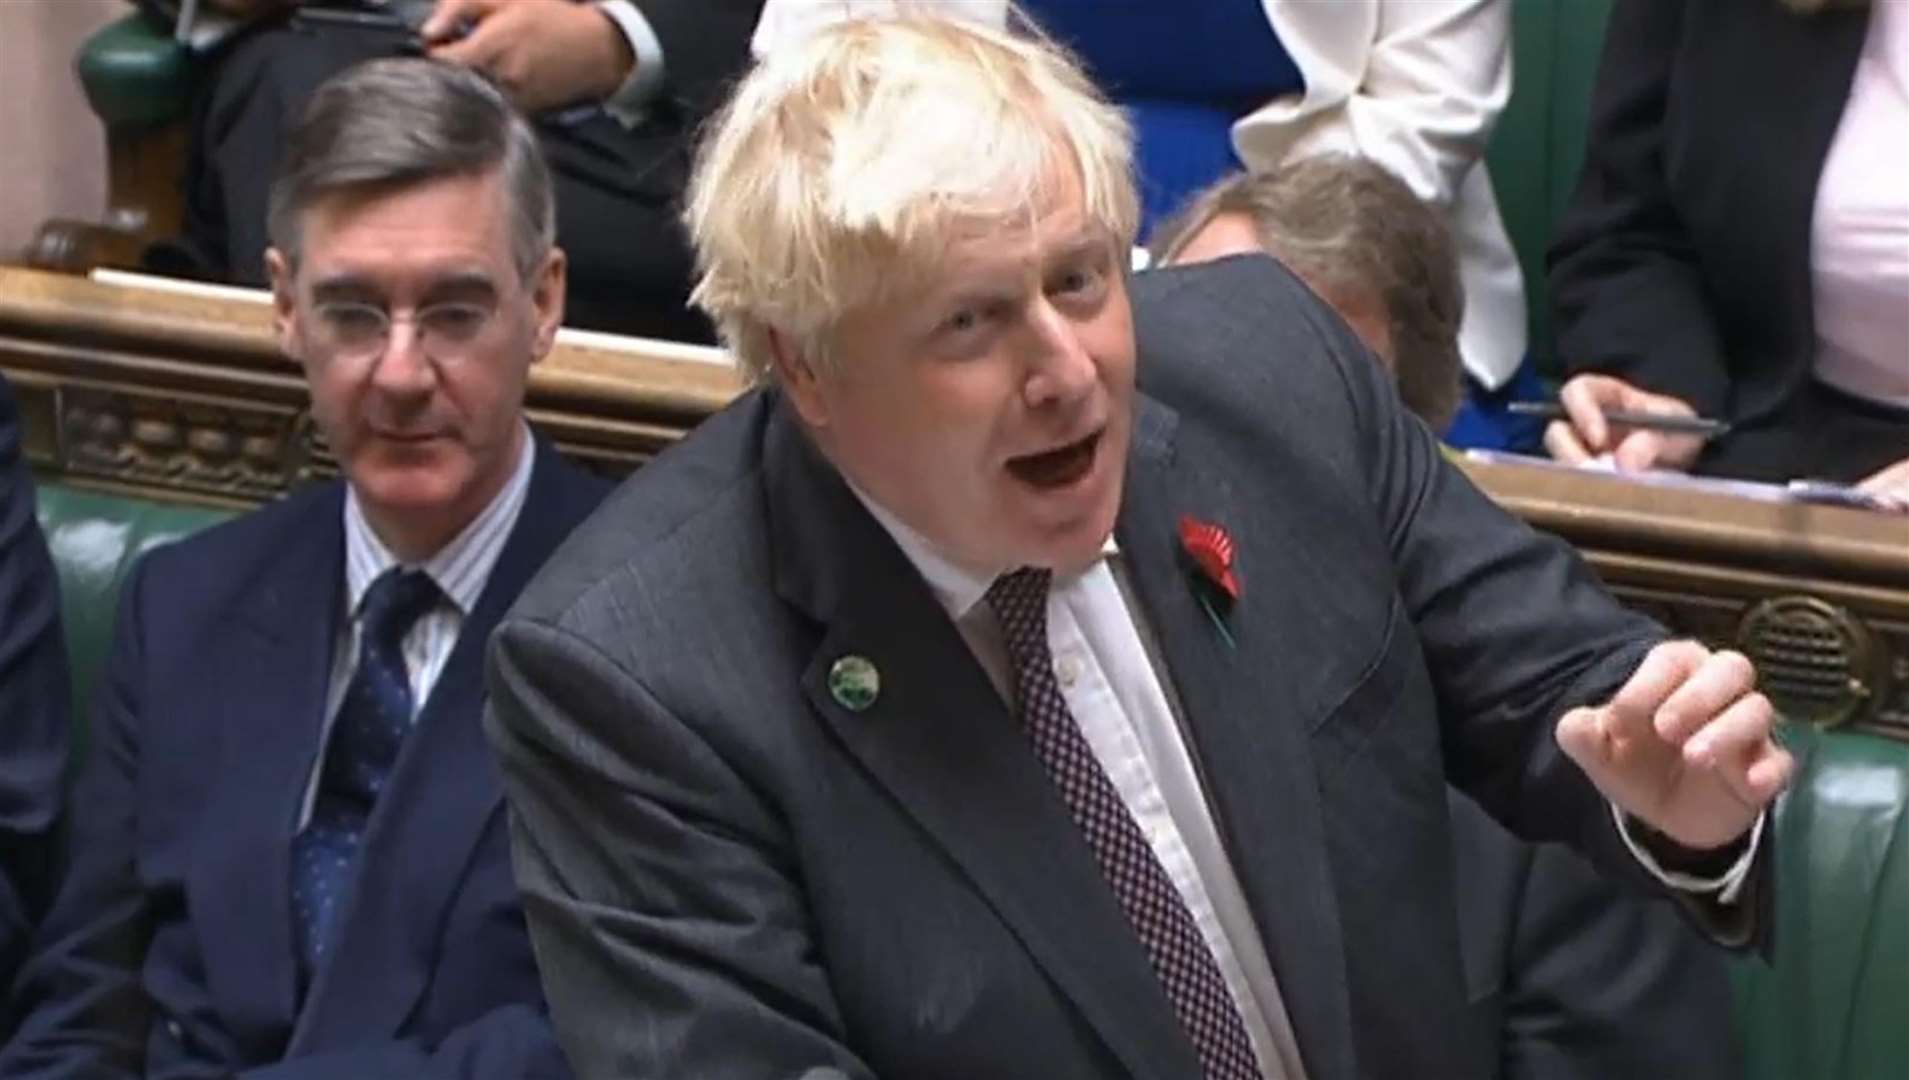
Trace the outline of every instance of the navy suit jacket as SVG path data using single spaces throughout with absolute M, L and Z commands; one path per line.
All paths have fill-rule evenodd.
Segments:
M 68 703 L 70 688 L 59 615 L 57 578 L 36 520 L 33 484 L 21 456 L 18 414 L 7 382 L 0 377 L 0 987 L 6 984 L 23 958 L 33 923 L 43 905 L 69 743 Z
M 145 1076 L 155 1080 L 236 1076 L 276 1080 L 566 1077 L 569 1070 L 552 1037 L 510 864 L 501 784 L 480 730 L 481 662 L 488 634 L 527 580 L 567 533 L 592 510 L 608 487 L 540 443 L 526 504 L 405 746 L 367 830 L 355 904 L 343 913 L 336 953 L 300 1003 L 295 988 L 288 854 L 317 753 L 344 581 L 343 484 L 320 486 L 145 557 L 123 590 L 113 657 L 92 725 L 93 742 L 74 808 L 74 860 L 21 977 L 21 1030 L 0 1055 L 0 1074 L 8 1077 Z

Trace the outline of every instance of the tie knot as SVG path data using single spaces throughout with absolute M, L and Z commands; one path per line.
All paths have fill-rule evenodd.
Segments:
M 433 579 L 424 571 L 406 571 L 393 566 L 375 579 L 367 590 L 362 603 L 361 620 L 366 634 L 383 641 L 400 641 L 418 620 L 438 602 L 441 593 Z
M 1045 648 L 1046 614 L 1046 601 L 1052 577 L 1051 570 L 1034 567 L 1024 567 L 999 576 L 986 592 L 986 599 L 999 621 L 1010 649 L 1018 653 L 1031 647 Z

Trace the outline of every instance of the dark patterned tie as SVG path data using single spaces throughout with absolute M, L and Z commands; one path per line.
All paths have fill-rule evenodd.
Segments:
M 986 596 L 1000 623 L 1016 673 L 1016 693 L 1021 722 L 1036 752 L 1065 801 L 1147 953 L 1152 966 L 1198 1054 L 1208 1080 L 1262 1080 L 1245 1024 L 1192 914 L 1159 861 L 1071 715 L 1056 678 L 1047 637 L 1046 602 L 1052 572 L 1027 567 L 999 577 Z
M 391 567 L 373 582 L 362 601 L 360 645 L 357 664 L 334 721 L 309 824 L 294 840 L 292 852 L 292 892 L 302 988 L 319 969 L 333 942 L 337 916 L 348 895 L 368 819 L 412 724 L 413 700 L 401 643 L 416 621 L 436 604 L 442 595 L 428 574 Z

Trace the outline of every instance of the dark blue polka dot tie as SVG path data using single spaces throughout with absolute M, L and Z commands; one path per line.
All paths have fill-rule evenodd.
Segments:
M 412 724 L 414 702 L 401 643 L 414 624 L 440 600 L 442 594 L 428 574 L 392 567 L 376 579 L 364 595 L 360 617 L 360 646 L 355 670 L 335 718 L 309 823 L 294 841 L 292 852 L 292 895 L 302 988 L 319 968 L 333 943 L 337 917 L 347 898 L 368 820 Z
M 1168 999 L 1195 1048 L 1207 1080 L 1260 1080 L 1261 1074 L 1244 1021 L 1193 916 L 1071 714 L 1056 677 L 1047 636 L 1046 610 L 1051 571 L 1026 568 L 998 577 L 985 596 L 999 621 L 1016 675 L 1016 696 L 1021 723 L 1036 753 L 1062 797 L 1145 950 Z

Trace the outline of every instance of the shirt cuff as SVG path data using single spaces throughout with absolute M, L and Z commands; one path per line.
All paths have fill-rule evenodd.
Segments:
M 1617 830 L 1623 842 L 1640 864 L 1654 877 L 1668 887 L 1691 894 L 1712 895 L 1718 903 L 1726 905 L 1734 904 L 1742 892 L 1761 842 L 1767 811 L 1760 813 L 1752 826 L 1749 843 L 1743 853 L 1725 873 L 1712 879 L 1664 869 L 1652 854 L 1638 843 L 1629 830 L 1624 812 L 1613 803 L 1611 809 Z
M 633 56 L 632 72 L 624 83 L 603 102 L 603 110 L 625 127 L 634 127 L 645 119 L 647 106 L 661 91 L 665 75 L 665 59 L 662 44 L 649 21 L 633 0 L 597 0 L 596 7 L 613 22 L 626 39 Z

